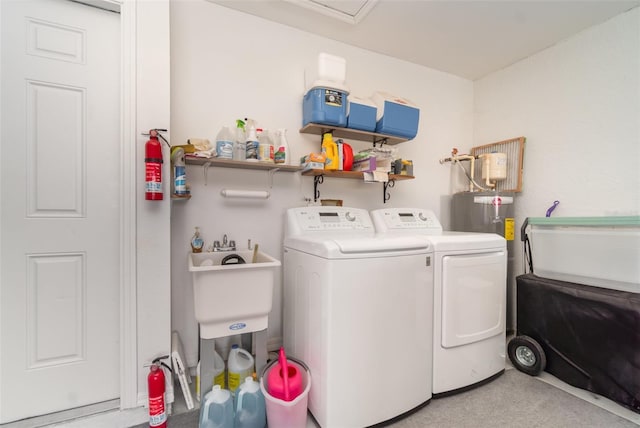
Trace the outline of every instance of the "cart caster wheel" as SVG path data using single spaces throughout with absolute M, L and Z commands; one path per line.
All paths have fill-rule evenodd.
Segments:
M 546 357 L 542 348 L 538 342 L 530 337 L 526 336 L 515 336 L 508 344 L 508 356 L 515 368 L 531 376 L 536 376 L 542 372 L 546 366 Z

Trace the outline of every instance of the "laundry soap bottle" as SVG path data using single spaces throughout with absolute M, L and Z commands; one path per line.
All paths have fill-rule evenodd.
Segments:
M 290 164 L 290 153 L 288 143 L 286 136 L 286 129 L 278 129 L 276 132 L 277 148 L 274 154 L 274 160 L 276 164 Z
M 322 153 L 326 156 L 325 167 L 326 170 L 337 170 L 338 168 L 339 160 L 338 149 L 337 145 L 334 141 L 330 132 L 326 132 L 328 133 L 323 134 L 322 149 Z
M 236 122 L 236 132 L 235 139 L 233 143 L 233 160 L 245 161 L 246 157 L 246 147 L 245 126 L 245 122 L 239 118 Z
M 199 420 L 199 428 L 234 428 L 234 415 L 233 400 L 231 394 L 228 390 L 223 389 L 218 385 L 214 385 L 212 389 L 205 395 L 201 404 Z
M 241 348 L 235 343 L 229 353 L 227 364 L 228 370 L 228 388 L 234 395 L 242 380 L 243 380 L 251 376 L 254 370 L 254 360 L 252 354 Z
M 267 422 L 266 417 L 266 407 L 265 398 L 260 389 L 259 383 L 251 377 L 247 377 L 237 390 L 234 400 L 235 428 L 264 428 Z

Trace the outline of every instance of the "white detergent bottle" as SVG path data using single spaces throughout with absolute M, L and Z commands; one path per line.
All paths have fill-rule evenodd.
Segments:
M 264 428 L 266 424 L 266 405 L 264 396 L 260 389 L 259 383 L 255 381 L 252 377 L 247 377 L 237 390 L 234 401 L 235 419 L 235 428 Z
M 221 356 L 214 350 L 213 354 L 214 362 L 214 372 L 213 385 L 219 385 L 222 389 L 226 389 L 225 367 L 225 363 Z
M 221 389 L 219 385 L 215 385 L 204 397 L 200 409 L 199 428 L 234 428 L 234 414 L 233 401 L 231 394 L 228 390 Z
M 254 370 L 254 360 L 252 355 L 245 350 L 234 344 L 229 354 L 227 363 L 228 369 L 228 389 L 234 394 L 237 389 L 240 385 L 241 381 L 247 377 L 251 377 Z

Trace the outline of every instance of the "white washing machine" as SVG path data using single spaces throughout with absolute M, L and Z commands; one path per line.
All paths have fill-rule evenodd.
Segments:
M 420 236 L 432 243 L 434 251 L 434 290 L 433 375 L 433 396 L 447 395 L 465 390 L 486 383 L 504 372 L 506 348 L 506 291 L 507 255 L 505 239 L 497 234 L 487 233 L 443 232 L 440 222 L 432 211 L 413 208 L 408 209 L 390 208 L 371 211 L 371 216 L 378 234 L 382 236 Z
M 283 315 L 284 345 L 288 354 L 302 360 L 309 366 L 312 378 L 308 407 L 321 427 L 360 428 L 391 420 L 427 403 L 431 398 L 432 379 L 431 375 L 433 283 L 433 255 L 430 243 L 415 236 L 393 237 L 377 237 L 368 212 L 361 209 L 342 207 L 312 207 L 288 209 L 286 216 L 283 265 L 284 269 L 284 306 Z

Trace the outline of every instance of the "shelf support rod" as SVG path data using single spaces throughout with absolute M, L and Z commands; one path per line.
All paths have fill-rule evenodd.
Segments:
M 322 175 L 318 175 L 314 176 L 314 202 L 316 202 L 318 198 L 319 200 L 320 194 L 321 193 L 317 190 L 318 184 L 322 184 L 323 183 L 324 175 L 320 174 Z
M 373 147 L 375 148 L 377 143 L 381 144 L 380 145 L 380 147 L 381 149 L 383 145 L 387 143 L 388 139 L 386 138 L 377 139 L 377 141 L 374 137 L 373 143 Z
M 395 180 L 392 179 L 387 182 L 383 182 L 383 203 L 385 203 L 390 199 L 390 195 L 388 192 L 388 188 L 393 188 L 395 184 Z
M 273 186 L 273 178 L 275 174 L 280 168 L 276 168 L 268 170 L 269 180 L 269 188 L 271 189 Z

